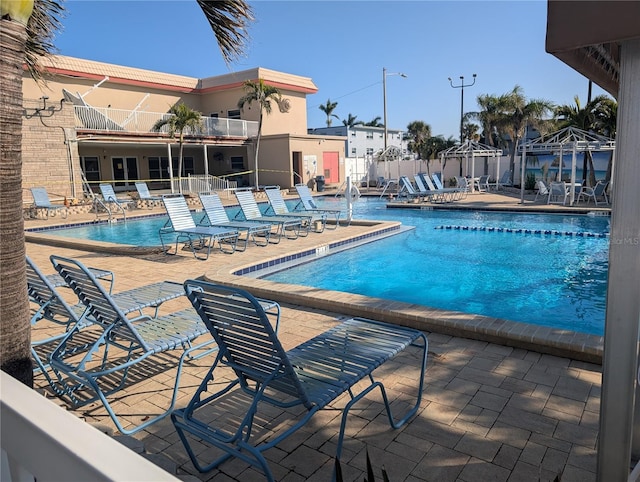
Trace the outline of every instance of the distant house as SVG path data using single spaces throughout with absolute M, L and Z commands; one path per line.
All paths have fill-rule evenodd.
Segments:
M 350 127 L 342 125 L 338 126 L 314 128 L 307 129 L 309 134 L 323 135 L 342 136 L 346 137 L 345 144 L 345 149 L 346 157 L 351 158 L 360 158 L 373 156 L 382 151 L 385 145 L 384 140 L 384 128 L 359 125 Z M 404 138 L 404 131 L 392 129 L 387 129 L 387 146 L 395 146 L 401 149 L 403 156 L 408 156 L 407 142 Z
M 261 185 L 279 185 L 285 188 L 307 181 L 317 175 L 324 175 L 328 183 L 339 183 L 344 181 L 344 139 L 331 136 L 307 134 L 306 96 L 318 90 L 310 78 L 271 70 L 260 67 L 201 79 L 62 56 L 54 56 L 42 62 L 46 75 L 46 84 L 37 84 L 25 70 L 23 81 L 24 108 L 23 125 L 23 187 L 46 186 L 50 192 L 62 196 L 81 197 L 83 189 L 96 188 L 99 182 L 112 182 L 118 190 L 134 190 L 135 180 L 146 180 L 153 189 L 167 189 L 181 178 L 210 176 L 221 182 L 231 181 L 240 186 L 252 186 L 254 181 L 254 150 L 259 111 L 257 104 L 246 105 L 242 111 L 236 105 L 244 93 L 243 82 L 260 80 L 279 89 L 286 101 L 282 109 L 274 105 L 270 115 L 264 115 L 259 154 L 259 180 Z M 156 121 L 166 116 L 170 107 L 179 101 L 202 113 L 202 128 L 185 136 L 182 173 L 178 173 L 178 142 L 165 131 L 156 133 L 152 129 Z

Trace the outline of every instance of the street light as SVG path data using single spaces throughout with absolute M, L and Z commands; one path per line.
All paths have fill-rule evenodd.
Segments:
M 387 116 L 386 90 L 386 77 L 393 75 L 398 75 L 404 78 L 408 77 L 403 73 L 388 73 L 386 69 L 383 66 L 383 112 L 384 134 L 384 148 L 383 152 L 385 156 L 385 166 L 388 167 L 387 156 L 386 150 L 387 150 L 388 135 Z M 385 172 L 386 177 L 389 178 L 389 173 Z
M 477 75 L 474 72 L 473 77 L 473 82 L 469 84 L 464 85 L 464 76 L 460 76 L 461 81 L 460 85 L 453 85 L 453 80 L 449 77 L 448 79 L 450 83 L 452 88 L 461 88 L 461 103 L 460 126 L 460 142 L 462 146 L 464 139 L 463 132 L 463 128 L 464 106 L 463 108 L 464 100 L 464 88 L 472 86 L 475 84 Z

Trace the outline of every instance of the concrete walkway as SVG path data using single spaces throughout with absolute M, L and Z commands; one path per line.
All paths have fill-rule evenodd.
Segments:
M 385 309 L 371 306 L 367 317 L 423 327 L 429 338 L 429 357 L 423 401 L 419 414 L 399 431 L 388 427 L 379 395 L 373 393 L 352 410 L 342 460 L 344 480 L 363 480 L 367 450 L 372 460 L 377 480 L 382 480 L 380 469 L 384 466 L 391 481 L 552 481 L 561 473 L 563 482 L 595 480 L 595 453 L 598 431 L 601 367 L 595 363 L 549 353 L 549 347 L 539 350 L 532 344 L 526 348 L 496 339 L 471 339 L 463 326 L 418 323 L 406 308 L 387 303 Z M 161 280 L 181 280 L 203 276 L 214 281 L 234 282 L 261 296 L 272 294 L 283 306 L 280 337 L 286 349 L 292 347 L 350 316 L 362 313 L 363 300 L 341 299 L 288 285 L 278 288 L 259 280 L 229 275 L 232 270 L 340 239 L 363 235 L 375 228 L 370 225 L 354 225 L 296 240 L 286 240 L 266 248 L 250 247 L 246 252 L 229 255 L 214 253 L 207 262 L 196 261 L 187 250 L 172 258 L 153 253 L 136 256 L 111 254 L 74 248 L 27 243 L 27 253 L 45 272 L 53 272 L 48 256 L 53 253 L 78 259 L 87 265 L 116 272 L 115 292 Z M 265 454 L 278 481 L 330 480 L 340 411 L 325 410 L 289 439 Z M 260 473 L 239 460 L 231 460 L 207 474 L 198 474 L 191 464 L 170 422 L 165 420 L 136 435 L 149 456 L 172 471 L 201 480 L 264 480 Z M 139 382 L 122 391 L 115 409 L 136 423 L 167 403 L 172 374 L 152 369 Z M 413 351 L 380 368 L 378 376 L 388 388 L 392 399 L 399 399 L 415 385 Z M 211 360 L 205 359 L 185 364 L 178 406 L 185 405 Z M 485 207 L 497 206 L 518 209 L 519 195 L 476 194 L 459 203 L 476 208 L 483 197 Z M 104 409 L 96 404 L 74 411 L 80 417 L 110 432 L 114 428 Z M 229 415 L 231 404 L 223 408 L 212 407 L 210 417 Z M 279 423 L 286 424 L 289 416 L 269 410 Z M 40 392 L 48 393 L 43 377 L 36 379 Z M 339 409 L 348 400 L 342 396 L 332 407 Z M 62 400 L 52 397 L 55 402 L 66 407 Z M 448 313 L 452 319 L 461 314 Z M 240 403 L 231 397 L 228 403 Z M 28 221 L 29 226 L 42 222 Z

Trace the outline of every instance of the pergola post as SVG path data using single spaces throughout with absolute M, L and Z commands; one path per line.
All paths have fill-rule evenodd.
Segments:
M 638 369 L 638 342 L 640 318 L 640 298 L 639 294 L 640 278 L 640 217 L 637 212 L 640 205 L 640 161 L 640 137 L 637 130 L 640 125 L 640 97 L 637 87 L 637 80 L 640 76 L 640 38 L 621 42 L 616 151 L 615 188 L 613 192 L 609 256 L 609 267 L 603 361 L 603 374 L 600 413 L 600 429 L 597 465 L 597 481 L 625 481 L 629 477 L 633 429 L 639 420 L 633 421 Z

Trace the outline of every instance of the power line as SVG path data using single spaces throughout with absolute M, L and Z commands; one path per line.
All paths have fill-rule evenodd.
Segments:
M 342 95 L 338 97 L 334 98 L 334 101 L 362 91 L 370 88 L 381 83 L 379 80 L 378 82 L 376 82 L 356 90 Z M 308 110 L 312 108 L 316 108 L 321 107 L 319 106 L 324 104 L 318 104 L 313 106 L 308 106 L 307 109 Z

